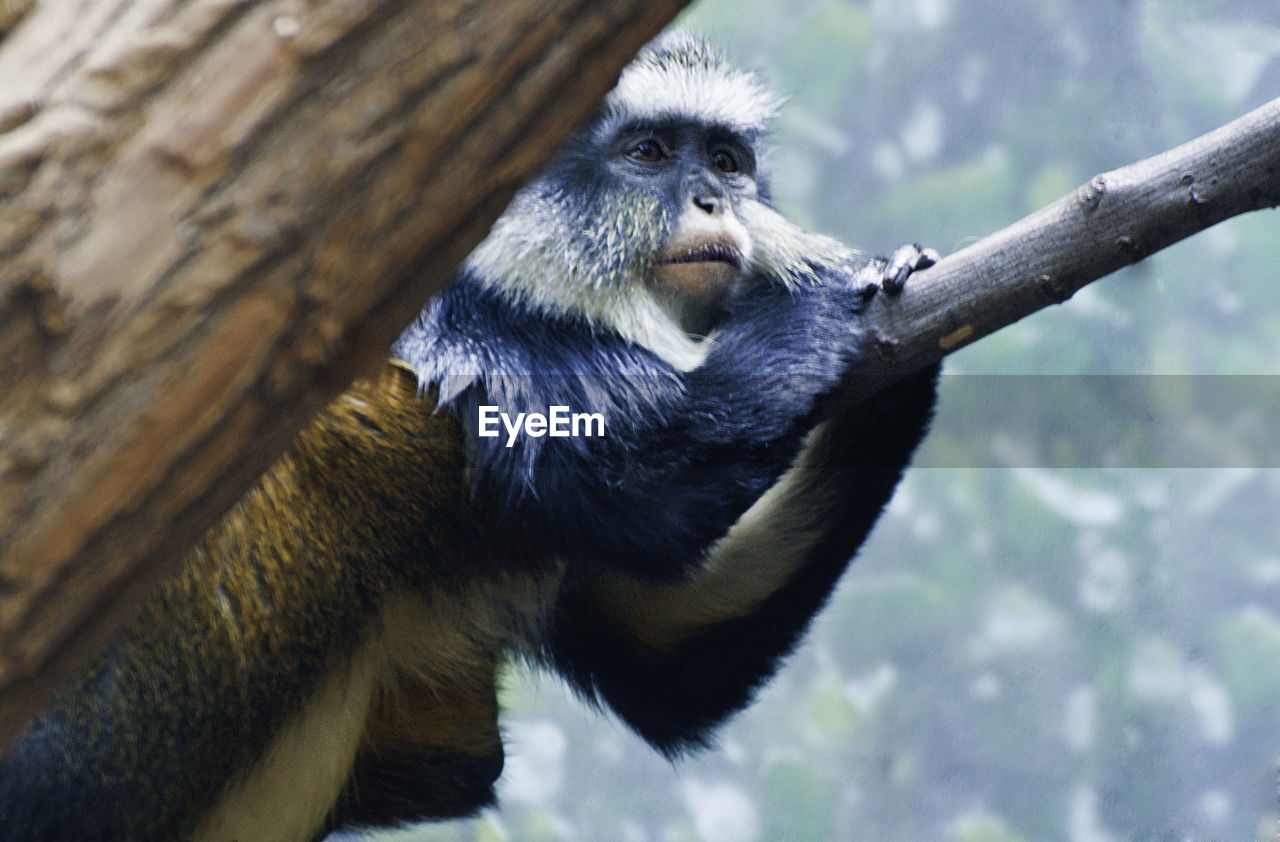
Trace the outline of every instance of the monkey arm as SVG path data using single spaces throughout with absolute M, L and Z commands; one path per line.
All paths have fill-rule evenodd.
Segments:
M 707 550 L 775 480 L 795 456 L 821 397 L 836 386 L 864 341 L 853 318 L 865 304 L 871 284 L 854 282 L 852 271 L 797 290 L 762 282 L 753 294 L 739 301 L 712 341 L 702 365 L 680 373 L 648 350 L 582 320 L 528 315 L 463 273 L 396 347 L 425 383 L 444 383 L 461 371 L 476 372 L 451 403 L 466 433 L 473 483 L 487 497 L 504 502 L 507 512 L 534 512 L 548 542 L 573 562 L 605 565 L 646 580 L 678 582 L 702 561 Z M 602 437 L 531 437 L 525 434 L 480 435 L 480 408 L 490 406 L 507 413 L 544 412 L 556 405 L 605 417 Z
M 547 656 L 572 682 L 589 695 L 601 697 L 644 738 L 669 756 L 706 743 L 711 729 L 746 704 L 800 638 L 888 500 L 931 417 L 938 369 L 932 368 L 861 403 L 836 407 L 834 415 L 813 431 L 795 465 L 712 548 L 706 563 L 687 583 L 658 585 L 616 573 L 600 573 L 567 590 L 557 611 Z

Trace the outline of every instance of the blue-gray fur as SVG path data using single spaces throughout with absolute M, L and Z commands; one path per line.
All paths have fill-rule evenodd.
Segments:
M 555 625 L 543 653 L 588 698 L 606 703 L 646 740 L 669 757 L 707 745 L 714 729 L 747 704 L 797 644 L 887 504 L 932 417 L 938 370 L 935 366 L 881 392 L 873 401 L 835 407 L 828 422 L 809 445 L 811 461 L 822 469 L 802 475 L 792 494 L 780 503 L 784 508 L 780 518 L 820 526 L 813 541 L 798 550 L 797 573 L 750 611 L 703 628 L 663 652 L 654 652 L 619 633 L 617 624 L 581 591 L 568 590 L 557 608 Z
M 748 179 L 736 179 L 728 187 L 735 210 L 758 205 L 750 222 L 792 242 L 794 255 L 775 248 L 747 278 L 699 365 L 683 373 L 649 347 L 644 335 L 629 335 L 621 311 L 654 300 L 645 279 L 651 260 L 687 199 L 687 175 L 661 180 L 631 180 L 610 168 L 616 136 L 635 127 L 727 137 L 756 152 L 766 111 L 732 126 L 663 106 L 659 90 L 650 116 L 636 117 L 612 94 L 598 118 L 575 137 L 543 176 L 525 188 L 457 279 L 398 340 L 393 353 L 413 366 L 423 383 L 441 384 L 441 403 L 457 412 L 468 433 L 473 481 L 501 493 L 513 508 L 532 504 L 565 555 L 582 562 L 610 564 L 637 576 L 674 581 L 690 573 L 709 547 L 790 463 L 810 426 L 817 399 L 834 387 L 865 344 L 854 318 L 876 287 L 877 276 L 850 252 L 814 237 L 818 253 L 804 252 L 808 235 L 786 228 Z M 486 404 L 511 414 L 545 412 L 554 404 L 604 416 L 606 435 L 595 438 L 519 437 L 509 448 L 506 437 L 477 436 L 478 408 Z M 654 71 L 721 81 L 727 73 L 744 100 L 763 95 L 752 79 L 729 70 L 705 44 L 682 33 L 663 38 L 624 73 L 621 90 L 633 74 Z M 592 301 L 592 308 L 569 306 L 577 301 Z
M 856 319 L 885 265 L 789 225 L 768 205 L 766 185 L 733 198 L 759 249 L 741 296 L 733 301 L 699 365 L 683 371 L 626 324 L 609 321 L 628 297 L 648 297 L 633 261 L 653 253 L 679 211 L 680 191 L 618 199 L 625 189 L 603 167 L 615 135 L 631 126 L 685 126 L 732 135 L 758 157 L 757 183 L 765 168 L 761 143 L 774 102 L 698 40 L 675 34 L 640 56 L 596 120 L 570 142 L 559 160 L 517 200 L 495 237 L 568 237 L 559 265 L 533 276 L 524 265 L 475 260 L 402 337 L 394 350 L 428 383 L 442 384 L 441 395 L 467 428 L 474 483 L 502 491 L 511 514 L 532 511 L 551 545 L 571 561 L 571 572 L 541 654 L 590 698 L 605 701 L 655 746 L 670 755 L 705 742 L 712 728 L 746 703 L 801 635 L 884 507 L 932 416 L 936 367 L 866 403 L 826 410 L 830 422 L 810 445 L 813 466 L 781 502 L 817 536 L 797 553 L 796 574 L 751 611 L 707 627 L 663 653 L 635 640 L 574 581 L 600 568 L 647 580 L 678 582 L 716 559 L 717 541 L 791 463 L 822 412 L 823 398 L 871 351 Z M 475 433 L 480 405 L 495 405 L 508 412 L 545 412 L 552 404 L 605 415 L 605 437 L 593 438 L 482 438 Z M 638 88 L 628 76 L 636 69 L 731 81 L 755 108 L 742 120 L 726 119 L 722 108 L 689 109 L 686 91 L 668 108 L 657 89 L 639 117 L 629 109 Z M 547 302 L 574 298 L 573 285 L 610 301 L 610 309 L 572 309 Z M 639 218 L 616 210 L 646 208 Z
M 681 374 L 648 350 L 581 318 L 531 314 L 463 274 L 400 339 L 395 352 L 413 366 L 424 382 L 438 382 L 458 371 L 480 372 L 450 403 L 468 433 L 473 481 L 505 497 L 511 507 L 532 506 L 558 548 L 576 562 L 607 564 L 649 579 L 678 580 L 701 560 L 704 552 L 778 476 L 795 456 L 820 396 L 838 384 L 861 339 L 852 319 L 865 303 L 868 290 L 834 268 L 830 285 L 798 293 L 767 282 L 735 304 L 701 367 Z M 546 412 L 555 405 L 604 415 L 605 436 L 556 438 L 519 436 L 510 448 L 505 436 L 481 438 L 477 433 L 478 407 L 491 404 L 507 412 Z

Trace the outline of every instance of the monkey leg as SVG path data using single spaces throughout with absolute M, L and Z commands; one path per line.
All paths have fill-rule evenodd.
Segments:
M 469 683 L 445 685 L 406 675 L 380 692 L 371 709 L 369 723 L 350 778 L 331 817 L 328 829 L 349 825 L 385 825 L 411 821 L 469 816 L 494 802 L 493 784 L 503 767 L 503 749 L 497 722 L 498 710 L 494 677 L 495 663 L 473 671 L 484 679 Z

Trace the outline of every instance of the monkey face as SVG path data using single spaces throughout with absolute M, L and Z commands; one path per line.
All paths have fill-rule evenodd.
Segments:
M 741 202 L 757 200 L 756 161 L 751 138 L 698 120 L 669 120 L 629 125 L 614 140 L 610 164 L 615 176 L 627 183 L 627 188 L 654 195 L 662 204 L 671 225 L 652 257 L 648 280 L 654 291 L 686 328 L 700 333 L 712 325 L 750 268 L 753 249 L 752 236 L 735 211 Z
M 806 259 L 820 250 L 809 235 L 804 249 L 793 249 L 795 230 L 768 205 L 766 150 L 760 141 L 778 101 L 750 75 L 733 71 L 711 52 L 684 38 L 641 55 L 624 73 L 596 116 L 570 139 L 543 175 L 520 190 L 487 239 L 470 255 L 463 270 L 486 286 L 541 312 L 582 317 L 594 325 L 608 326 L 683 371 L 698 366 L 707 351 L 700 339 L 719 327 L 744 288 L 760 283 L 789 285 L 812 277 L 813 267 Z

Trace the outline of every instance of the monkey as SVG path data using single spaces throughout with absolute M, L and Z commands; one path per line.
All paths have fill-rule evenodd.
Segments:
M 780 102 L 753 74 L 735 69 L 702 39 L 676 31 L 654 41 L 625 69 L 601 109 L 516 196 L 485 239 L 393 345 L 387 366 L 334 400 L 192 551 L 180 576 L 162 586 L 81 678 L 33 722 L 0 762 L 0 840 L 307 842 L 339 830 L 467 816 L 492 803 L 503 761 L 495 676 L 506 659 L 522 658 L 556 671 L 589 701 L 608 707 L 656 749 L 673 758 L 709 744 L 716 727 L 745 706 L 799 641 L 887 503 L 934 414 L 936 365 L 858 401 L 844 391 L 876 350 L 862 317 L 875 294 L 895 294 L 937 255 L 912 245 L 875 259 L 786 221 L 771 203 L 765 131 Z M 600 435 L 556 435 L 557 407 L 600 418 Z M 492 413 L 543 420 L 494 434 Z

